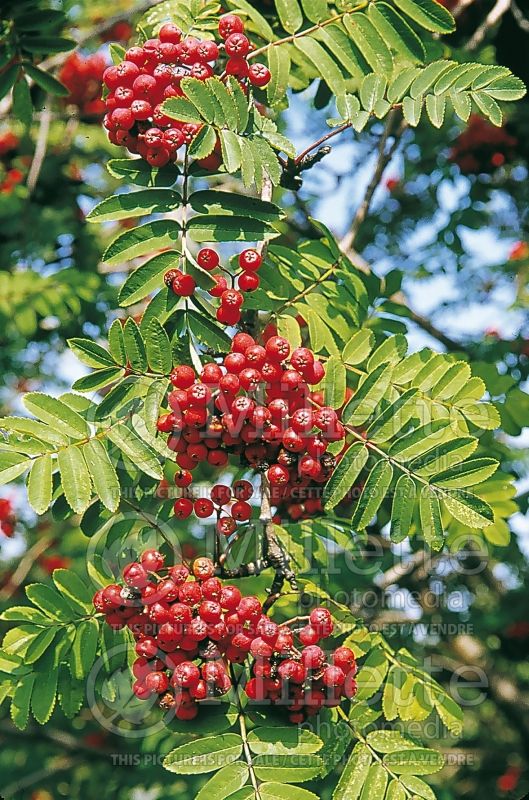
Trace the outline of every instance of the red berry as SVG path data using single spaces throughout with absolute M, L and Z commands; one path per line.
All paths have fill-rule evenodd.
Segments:
M 244 57 L 230 57 L 226 63 L 225 71 L 227 75 L 231 75 L 241 79 L 248 77 L 249 71 L 249 67 L 248 63 Z
M 175 24 L 171 23 L 165 23 L 161 28 L 158 35 L 161 42 L 168 42 L 174 44 L 178 44 L 182 39 L 183 34 L 181 30 Z
M 215 566 L 212 560 L 206 557 L 196 558 L 193 564 L 193 574 L 197 580 L 201 581 L 213 577 L 215 572 Z
M 210 270 L 214 269 L 219 266 L 220 260 L 219 256 L 216 251 L 210 248 L 202 248 L 199 252 L 197 256 L 197 262 L 202 268 L 206 270 Z
M 178 296 L 187 297 L 191 296 L 194 292 L 196 288 L 196 283 L 192 275 L 180 273 L 174 280 L 171 287 L 174 293 L 178 295 Z
M 346 673 L 353 671 L 356 675 L 356 661 L 354 653 L 349 647 L 341 646 L 336 649 L 332 655 L 332 661 L 334 665 L 339 667 Z
M 175 474 L 174 481 L 176 486 L 180 488 L 186 488 L 191 485 L 193 479 L 190 470 L 180 470 Z
M 311 625 L 307 625 L 299 631 L 299 639 L 302 645 L 307 646 L 316 644 L 321 639 L 318 633 Z
M 218 321 L 224 324 L 229 325 L 236 325 L 240 321 L 241 315 L 239 308 L 235 308 L 224 305 L 221 305 L 216 313 L 216 317 Z
M 255 272 L 259 269 L 262 263 L 262 258 L 256 249 L 246 249 L 239 255 L 239 266 L 245 271 Z
M 250 292 L 254 291 L 258 288 L 260 284 L 260 280 L 258 275 L 254 273 L 248 272 L 243 272 L 238 278 L 238 287 L 240 291 L 246 292 Z
M 242 596 L 240 591 L 237 587 L 228 585 L 222 588 L 220 599 L 220 603 L 223 608 L 232 611 L 238 607 Z
M 255 63 L 250 66 L 248 76 L 251 84 L 259 88 L 266 86 L 271 81 L 271 72 L 266 66 L 260 63 Z
M 251 498 L 253 494 L 253 488 L 252 484 L 248 481 L 244 480 L 236 480 L 232 488 L 234 497 L 235 497 L 239 500 L 247 500 Z
M 222 275 L 212 275 L 212 277 L 215 282 L 215 284 L 212 288 L 208 289 L 208 293 L 214 297 L 221 297 L 223 293 L 228 287 L 226 278 Z
M 141 555 L 140 560 L 143 568 L 149 572 L 156 572 L 163 568 L 165 558 L 161 553 L 154 549 L 144 551 Z
M 224 516 L 219 519 L 216 527 L 219 534 L 226 536 L 232 535 L 235 531 L 237 526 L 236 522 L 234 518 L 230 516 Z
M 231 508 L 231 514 L 234 519 L 238 521 L 247 521 L 251 518 L 252 514 L 252 507 L 247 502 L 243 501 L 236 501 Z
M 288 358 L 290 351 L 290 345 L 288 341 L 282 337 L 278 336 L 272 336 L 266 343 L 265 347 L 267 358 L 272 362 L 281 362 Z
M 175 516 L 180 519 L 184 519 L 188 518 L 191 514 L 193 510 L 193 502 L 188 498 L 183 497 L 177 499 L 174 504 L 173 509 Z
M 285 681 L 289 681 L 296 684 L 301 684 L 305 679 L 306 671 L 304 666 L 299 662 L 289 659 L 281 663 L 278 668 L 278 674 L 281 679 Z
M 303 664 L 307 669 L 318 670 L 322 668 L 325 662 L 325 653 L 318 645 L 311 645 L 304 648 L 301 655 Z
M 241 18 L 232 14 L 226 14 L 221 17 L 218 27 L 219 35 L 224 39 L 235 33 L 242 33 L 244 30 L 244 24 Z
M 225 51 L 228 56 L 238 58 L 244 58 L 250 50 L 250 42 L 246 36 L 242 33 L 231 33 L 225 41 Z
M 200 679 L 200 671 L 196 665 L 189 661 L 184 661 L 176 666 L 173 675 L 172 681 L 174 686 L 179 686 L 183 688 L 187 688 L 196 685 Z
M 170 377 L 171 383 L 176 387 L 182 389 L 188 389 L 195 381 L 195 373 L 192 367 L 185 365 L 179 365 L 172 370 Z
M 241 293 L 236 290 L 232 289 L 226 289 L 221 296 L 221 303 L 228 307 L 239 308 L 242 306 L 244 298 Z
M 273 465 L 268 469 L 267 474 L 268 479 L 271 485 L 277 486 L 286 485 L 289 481 L 289 474 L 288 470 L 284 467 L 278 464 Z
M 214 505 L 212 501 L 208 498 L 200 498 L 195 501 L 194 505 L 194 509 L 195 515 L 199 518 L 205 518 L 210 517 L 214 510 Z
M 139 563 L 135 562 L 126 566 L 123 570 L 123 577 L 127 585 L 131 587 L 140 589 L 145 587 L 148 582 L 148 577 L 144 567 Z
M 225 485 L 220 484 L 216 484 L 212 489 L 210 495 L 212 500 L 216 505 L 223 506 L 230 502 L 232 495 L 230 487 Z
M 328 637 L 332 632 L 334 628 L 331 613 L 325 608 L 319 607 L 312 610 L 309 618 L 312 626 L 322 637 Z

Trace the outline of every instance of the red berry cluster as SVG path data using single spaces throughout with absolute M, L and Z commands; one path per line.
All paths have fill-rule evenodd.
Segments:
M 206 519 L 216 512 L 217 518 L 217 530 L 221 535 L 229 536 L 235 532 L 238 522 L 247 522 L 252 517 L 252 507 L 247 501 L 253 496 L 253 486 L 249 481 L 243 480 L 236 481 L 231 488 L 222 484 L 217 484 L 212 487 L 209 498 L 201 496 L 194 499 L 190 486 L 192 482 L 192 474 L 188 469 L 178 470 L 175 476 L 175 485 L 182 490 L 182 496 L 175 500 L 173 508 L 175 516 L 180 519 L 187 519 L 193 511 L 198 519 Z M 223 451 L 215 460 L 215 466 L 224 466 L 228 459 L 228 454 Z
M 220 299 L 220 305 L 216 313 L 217 321 L 227 325 L 235 325 L 240 321 L 244 299 L 243 293 L 256 290 L 259 286 L 260 281 L 257 273 L 262 263 L 262 257 L 256 249 L 246 249 L 239 255 L 238 262 L 241 271 L 237 279 L 238 290 L 234 285 L 234 278 L 228 271 L 222 268 L 231 280 L 231 288 L 228 284 L 227 278 L 221 273 L 216 273 L 212 276 L 216 284 L 209 291 L 210 295 Z M 196 288 L 196 282 L 192 276 L 177 269 L 172 269 L 164 274 L 164 282 L 177 295 L 183 297 L 192 296 Z M 197 262 L 199 266 L 208 271 L 217 269 L 220 265 L 220 259 L 218 253 L 210 248 L 202 248 L 197 255 Z
M 329 612 L 323 608 L 313 609 L 309 623 L 297 635 L 302 649 L 295 648 L 293 632 L 285 625 L 280 626 L 265 615 L 258 597 L 243 596 L 236 586 L 223 584 L 214 574 L 214 563 L 208 558 L 196 558 L 191 571 L 183 563 L 167 568 L 163 554 L 151 549 L 143 552 L 138 562 L 130 563 L 122 570 L 124 585 L 111 584 L 95 593 L 93 601 L 96 610 L 105 615 L 106 621 L 115 631 L 127 627 L 134 637 L 137 657 L 132 666 L 134 678 L 133 693 L 141 700 L 158 695 L 161 708 L 173 711 L 178 719 L 191 720 L 198 714 L 200 701 L 224 695 L 232 688 L 230 664 L 245 664 L 251 657 L 253 676 L 246 684 L 247 695 L 254 700 L 288 703 L 291 722 L 302 722 L 305 714 L 315 714 L 322 706 L 338 705 L 342 696 L 352 697 L 356 691 L 354 654 L 348 648 L 340 647 L 332 655 L 330 664 L 317 642 L 331 634 L 334 627 Z
M 234 75 L 246 89 L 248 84 L 263 88 L 271 78 L 268 67 L 257 63 L 249 65 L 247 59 L 252 44 L 244 34 L 244 24 L 239 17 L 229 14 L 220 18 L 218 29 L 222 42 L 217 43 L 210 39 L 200 40 L 191 36 L 185 36 L 176 25 L 169 23 L 162 25 L 157 38 L 146 40 L 142 45 L 127 49 L 124 61 L 105 70 L 104 81 L 109 91 L 106 100 L 107 113 L 104 124 L 113 143 L 126 146 L 130 152 L 141 155 L 151 166 L 160 167 L 178 158 L 178 152 L 184 144 L 190 144 L 200 129 L 199 125 L 174 121 L 165 115 L 162 106 L 166 99 L 185 95 L 181 82 L 186 76 L 205 81 L 214 75 L 216 66 L 222 78 Z
M 65 61 L 58 76 L 61 81 L 69 91 L 69 96 L 64 100 L 68 104 L 78 106 L 80 113 L 85 116 L 100 117 L 105 113 L 105 104 L 102 99 L 103 77 L 107 64 L 105 57 L 97 53 L 86 56 L 82 56 L 79 52 L 74 52 Z
M 6 131 L 0 134 L 0 194 L 11 194 L 16 187 L 23 182 L 27 170 L 23 157 L 17 157 L 17 151 L 20 145 L 20 140 L 15 134 L 10 131 Z
M 20 144 L 19 137 L 10 130 L 0 133 L 0 158 L 3 158 L 7 155 L 12 155 L 13 152 L 17 150 Z
M 16 520 L 12 504 L 10 500 L 6 498 L 0 498 L 0 531 L 8 538 L 12 537 L 15 531 Z
M 450 160 L 456 163 L 464 174 L 490 173 L 505 164 L 514 161 L 518 140 L 507 132 L 505 126 L 498 128 L 477 115 L 472 115 L 465 130 L 458 136 L 450 153 Z
M 254 659 L 252 666 L 252 676 L 245 686 L 246 695 L 252 700 L 288 706 L 290 721 L 297 724 L 304 722 L 307 717 L 317 714 L 322 707 L 338 706 L 344 697 L 351 699 L 356 694 L 357 686 L 354 680 L 357 670 L 354 653 L 347 647 L 339 647 L 328 655 L 317 642 L 331 635 L 333 628 L 332 618 L 328 610 L 320 607 L 311 612 L 308 624 L 297 632 L 298 645 L 295 643 L 294 632 L 287 628 L 282 628 L 267 618 L 257 626 L 259 635 L 250 645 L 250 652 Z
M 158 431 L 169 434 L 168 447 L 177 453 L 176 462 L 184 473 L 177 473 L 176 482 L 186 493 L 191 483 L 191 471 L 204 461 L 215 467 L 225 466 L 229 455 L 238 456 L 241 464 L 267 473 L 271 489 L 272 501 L 276 505 L 292 500 L 301 489 L 324 486 L 335 468 L 335 458 L 327 452 L 330 442 L 344 440 L 345 431 L 334 409 L 318 405 L 323 399 L 320 393 L 311 390 L 310 386 L 320 383 L 326 371 L 309 348 L 299 347 L 292 351 L 287 340 L 279 336 L 273 336 L 261 347 L 248 333 L 239 333 L 233 338 L 231 352 L 223 358 L 222 363 L 210 362 L 204 366 L 199 377 L 191 366 L 181 365 L 174 368 L 170 378 L 174 388 L 168 395 L 169 412 L 158 418 Z M 321 502 L 318 498 L 310 505 L 310 497 L 304 505 L 309 514 L 321 511 Z M 220 518 L 219 532 L 231 534 L 233 525 Z M 190 514 L 192 505 L 189 501 L 184 508 Z

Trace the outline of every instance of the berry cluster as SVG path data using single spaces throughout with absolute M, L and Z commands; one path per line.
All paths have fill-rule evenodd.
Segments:
M 203 461 L 217 468 L 225 466 L 230 455 L 238 456 L 241 464 L 266 473 L 271 487 L 271 498 L 274 505 L 298 500 L 300 490 L 323 486 L 332 474 L 337 460 L 327 452 L 329 443 L 345 439 L 345 431 L 334 409 L 322 406 L 322 394 L 311 390 L 310 386 L 320 383 L 326 371 L 309 348 L 299 347 L 292 351 L 287 340 L 279 336 L 271 336 L 262 347 L 248 333 L 239 333 L 233 338 L 231 352 L 219 363 L 207 363 L 198 377 L 191 365 L 181 365 L 174 368 L 170 378 L 174 388 L 168 395 L 169 412 L 159 417 L 158 431 L 169 434 L 167 446 L 177 454 L 176 461 L 181 470 L 174 479 L 185 495 L 175 503 L 175 514 L 191 513 L 193 506 L 188 492 L 192 481 L 191 472 Z M 233 515 L 218 520 L 218 531 L 229 535 L 234 531 Z M 311 502 L 308 490 L 304 510 L 311 514 L 321 510 L 321 500 Z M 245 502 L 249 497 L 235 496 Z
M 208 558 L 197 558 L 190 569 L 182 564 L 167 568 L 163 554 L 151 549 L 143 552 L 138 562 L 130 563 L 122 570 L 124 585 L 111 584 L 96 593 L 93 600 L 95 609 L 105 615 L 106 621 L 115 631 L 127 627 L 134 637 L 137 657 L 132 666 L 134 678 L 133 693 L 140 699 L 146 700 L 158 695 L 160 708 L 173 711 L 178 720 L 191 720 L 198 714 L 200 702 L 226 694 L 233 686 L 230 665 L 247 663 L 251 659 L 252 676 L 244 688 L 250 699 L 288 704 L 291 722 L 302 722 L 305 716 L 317 713 L 322 706 L 338 705 L 341 697 L 352 697 L 356 691 L 354 654 L 347 647 L 340 647 L 333 652 L 330 664 L 317 642 L 331 634 L 334 627 L 330 614 L 324 607 L 312 610 L 309 623 L 297 633 L 301 650 L 295 646 L 293 633 L 287 625 L 280 626 L 264 614 L 260 600 L 254 596 L 243 596 L 236 586 L 223 584 L 214 574 L 214 563 Z
M 58 77 L 69 91 L 69 96 L 65 100 L 66 104 L 78 106 L 80 114 L 89 117 L 101 117 L 105 112 L 105 104 L 101 97 L 103 85 L 103 77 L 107 64 L 105 57 L 97 53 L 86 56 L 82 56 L 79 52 L 74 52 L 65 61 L 59 73 Z
M 192 473 L 186 469 L 180 469 L 175 476 L 175 485 L 183 491 L 182 496 L 175 500 L 173 510 L 176 517 L 180 519 L 187 519 L 193 511 L 198 519 L 206 519 L 216 512 L 217 518 L 217 531 L 223 535 L 228 536 L 235 532 L 238 522 L 247 522 L 252 517 L 252 507 L 247 501 L 253 496 L 253 486 L 249 481 L 243 480 L 236 481 L 231 488 L 227 485 L 217 484 L 212 487 L 208 497 L 201 496 L 194 498 L 192 490 L 189 488 L 192 482 Z M 226 452 L 215 459 L 215 466 L 223 466 L 229 458 Z
M 507 163 L 512 162 L 515 156 L 518 140 L 507 132 L 505 127 L 496 127 L 477 115 L 472 115 L 465 130 L 458 136 L 450 153 L 450 160 L 456 163 L 464 174 L 492 173 L 496 169 Z
M 308 717 L 317 714 L 322 707 L 338 706 L 344 697 L 351 699 L 356 694 L 357 686 L 354 680 L 357 670 L 354 653 L 348 648 L 341 646 L 328 655 L 318 643 L 332 634 L 333 624 L 329 610 L 319 607 L 311 612 L 308 624 L 295 633 L 299 641 L 296 645 L 294 632 L 287 628 L 281 628 L 267 617 L 258 627 L 259 637 L 254 639 L 250 646 L 250 652 L 254 659 L 252 666 L 252 676 L 245 686 L 246 695 L 252 700 L 286 705 L 290 713 L 289 718 L 292 723 L 301 724 Z
M 20 145 L 20 140 L 12 131 L 6 131 L 0 134 L 0 194 L 4 194 L 9 195 L 24 179 L 27 170 L 22 158 L 17 157 L 17 152 Z M 24 167 L 24 170 L 19 167 Z
M 15 531 L 16 521 L 12 504 L 10 500 L 6 498 L 0 498 L 0 531 L 8 538 L 12 537 Z
M 255 291 L 261 282 L 257 273 L 262 263 L 262 257 L 256 249 L 246 249 L 238 256 L 238 263 L 241 271 L 237 280 L 237 290 L 234 285 L 234 278 L 227 270 L 221 267 L 231 280 L 231 288 L 228 284 L 227 278 L 221 273 L 212 274 L 215 284 L 209 291 L 210 295 L 220 299 L 220 305 L 216 313 L 217 321 L 227 325 L 235 325 L 240 321 L 244 299 L 243 293 Z M 192 296 L 196 288 L 196 282 L 192 276 L 177 269 L 170 269 L 164 276 L 164 282 L 177 295 L 183 297 Z M 220 265 L 220 259 L 218 253 L 210 248 L 202 248 L 197 255 L 197 264 L 208 272 L 217 269 Z
M 249 66 L 247 58 L 252 46 L 244 33 L 244 24 L 238 16 L 227 14 L 220 18 L 218 29 L 222 42 L 218 43 L 210 39 L 200 40 L 191 36 L 185 36 L 176 25 L 169 23 L 162 25 L 157 38 L 146 40 L 142 46 L 133 46 L 126 51 L 125 60 L 105 71 L 104 82 L 109 91 L 106 100 L 107 113 L 104 124 L 113 143 L 126 146 L 130 152 L 141 155 L 151 166 L 160 167 L 177 159 L 180 148 L 186 144 L 190 144 L 200 129 L 200 125 L 175 122 L 165 114 L 162 105 L 167 98 L 186 96 L 180 82 L 187 77 L 205 80 L 214 76 L 216 67 L 223 80 L 232 75 L 238 79 L 246 91 L 248 86 L 263 87 L 269 82 L 271 75 L 266 65 L 255 63 Z

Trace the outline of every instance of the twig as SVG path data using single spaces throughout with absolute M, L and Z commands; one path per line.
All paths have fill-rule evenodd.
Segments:
M 45 99 L 45 105 L 40 120 L 39 130 L 33 160 L 29 172 L 27 180 L 27 189 L 31 195 L 35 189 L 42 167 L 46 153 L 51 119 L 51 100 L 48 94 Z
M 351 127 L 351 123 L 347 122 L 339 127 L 324 135 L 310 145 L 297 156 L 294 161 L 295 165 L 299 165 L 311 152 L 313 150 L 322 145 L 330 139 L 340 134 Z
M 445 346 L 448 351 L 461 351 L 465 349 L 462 345 L 451 338 L 441 331 L 431 322 L 426 318 L 410 310 L 410 318 L 421 328 L 427 333 Z
M 511 5 L 511 0 L 497 0 L 494 6 L 480 26 L 476 30 L 467 44 L 466 49 L 470 51 L 477 49 L 484 39 L 487 33 L 501 18 L 509 9 Z
M 374 195 L 386 167 L 391 160 L 399 144 L 401 136 L 407 124 L 403 119 L 395 135 L 394 142 L 386 153 L 386 144 L 392 133 L 396 117 L 397 111 L 393 109 L 388 114 L 383 133 L 378 144 L 377 153 L 377 159 L 374 173 L 366 189 L 364 197 L 354 217 L 350 230 L 342 240 L 340 246 L 344 252 L 348 252 L 353 246 L 361 226 L 367 217 Z
M 6 584 L 0 591 L 0 600 L 6 600 L 12 597 L 24 581 L 34 564 L 50 545 L 53 537 L 44 537 L 40 538 L 29 548 Z

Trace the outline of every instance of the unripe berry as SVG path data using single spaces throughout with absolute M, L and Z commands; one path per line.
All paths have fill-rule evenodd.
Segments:
M 193 573 L 196 579 L 199 581 L 205 580 L 214 576 L 215 570 L 215 566 L 212 560 L 206 557 L 196 558 L 192 565 Z

